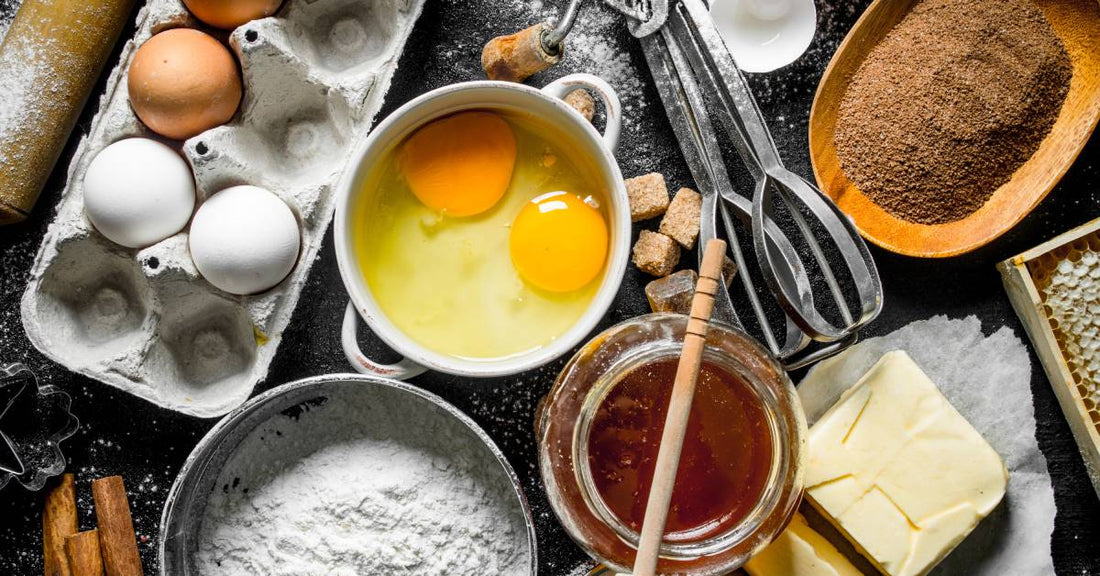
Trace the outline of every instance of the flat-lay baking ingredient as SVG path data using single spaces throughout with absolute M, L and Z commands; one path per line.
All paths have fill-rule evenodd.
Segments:
M 98 153 L 89 165 L 84 176 L 84 204 L 88 218 L 98 231 L 115 243 L 131 248 L 139 248 L 152 245 L 181 231 L 190 219 L 195 205 L 195 186 L 191 171 L 184 159 L 172 149 L 158 141 L 142 138 L 129 138 L 111 144 Z
M 65 539 L 78 531 L 78 521 L 75 494 L 75 476 L 69 472 L 58 477 L 46 493 L 42 517 L 44 570 L 45 576 L 71 576 L 65 549 Z
M 402 144 L 397 157 L 411 192 L 427 207 L 446 216 L 463 217 L 477 215 L 490 209 L 499 201 L 509 187 L 516 161 L 516 141 L 511 126 L 497 114 L 480 111 L 462 112 L 433 121 L 418 129 Z
M 642 229 L 633 249 L 633 262 L 642 271 L 654 276 L 666 276 L 672 272 L 679 261 L 681 251 L 679 245 L 671 238 L 660 233 Z
M 1100 221 L 1094 220 L 998 264 L 1007 293 L 1033 344 L 1080 450 L 1095 491 L 1100 495 L 1100 232 Z
M 214 286 L 232 294 L 253 294 L 265 291 L 279 284 L 294 268 L 300 250 L 301 236 L 298 222 L 291 208 L 281 199 L 270 191 L 254 186 L 242 185 L 228 188 L 217 193 L 203 203 L 196 213 L 190 229 L 189 246 L 191 256 L 200 274 Z
M 121 475 L 96 479 L 92 483 L 92 490 L 102 557 L 107 576 L 143 576 L 143 572 L 125 486 Z
M 545 46 L 541 41 L 544 31 L 548 31 L 547 23 L 539 23 L 510 35 L 499 36 L 492 39 L 484 46 L 481 59 L 483 69 L 490 80 L 522 82 L 530 76 L 548 68 L 560 60 L 562 49 Z
M 659 225 L 659 232 L 674 239 L 684 248 L 688 250 L 692 250 L 699 235 L 702 205 L 702 196 L 696 191 L 686 188 L 681 188 L 675 195 Z
M 1073 73 L 1069 56 L 1040 9 L 1029 0 L 922 0 L 869 54 L 853 77 L 836 114 L 835 148 L 845 175 L 868 197 L 892 215 L 916 223 L 939 224 L 957 221 L 975 212 L 1036 151 L 1058 117 Z
M 668 312 L 684 314 L 690 313 L 691 302 L 697 279 L 697 275 L 693 269 L 686 269 L 668 275 L 649 282 L 644 289 L 651 308 L 652 312 Z M 723 260 L 722 271 L 723 281 L 728 289 L 737 273 L 736 263 L 726 255 Z
M 115 45 L 118 35 L 130 17 L 134 0 L 103 0 L 93 3 L 75 0 L 26 0 L 18 4 L 19 8 L 0 45 L 0 193 L 0 225 L 22 221 L 30 213 Z
M 740 522 L 756 503 L 767 480 L 772 457 L 771 437 L 762 405 L 745 382 L 728 368 L 704 359 L 689 420 L 664 540 L 671 542 L 695 541 L 721 533 Z M 588 438 L 588 452 L 593 480 L 601 498 L 615 516 L 635 531 L 641 527 L 675 374 L 679 358 L 674 356 L 643 364 L 630 371 L 611 390 L 598 407 Z
M 668 189 L 663 175 L 656 172 L 628 179 L 624 181 L 628 196 L 632 221 L 636 222 L 653 218 L 665 213 L 670 203 Z
M 236 60 L 226 47 L 211 36 L 193 29 L 179 28 L 160 32 L 142 44 L 133 57 L 127 80 L 131 104 L 139 119 L 154 132 L 166 137 L 181 140 L 189 138 L 228 121 L 233 117 L 241 100 L 242 83 Z
M 555 129 L 527 116 L 494 114 L 508 124 L 516 142 L 515 166 L 506 189 L 493 208 L 473 217 L 454 218 L 430 208 L 409 190 L 399 151 L 383 157 L 364 181 L 350 230 L 356 261 L 377 304 L 388 320 L 412 340 L 437 353 L 468 358 L 497 358 L 536 350 L 567 332 L 584 314 L 600 288 L 610 248 L 607 194 L 599 166 Z M 556 191 L 568 191 L 567 196 L 547 197 L 535 207 L 531 200 Z
M 509 243 L 512 262 L 523 279 L 542 289 L 554 292 L 569 292 L 580 289 L 598 277 L 603 269 L 608 251 L 608 227 L 601 213 L 574 194 L 559 191 L 540 195 L 526 204 L 512 224 Z
M 802 515 L 796 513 L 786 529 L 762 551 L 752 558 L 743 568 L 751 576 L 863 576 L 861 572 L 823 536 L 813 529 Z
M 1000 456 L 956 410 L 905 351 L 893 351 L 883 356 L 810 430 L 805 482 L 807 498 L 877 567 L 890 576 L 914 576 L 926 574 L 949 553 L 998 505 L 1005 493 L 1008 475 Z
M 690 307 L 698 276 L 692 268 L 676 272 L 649 282 L 644 289 L 653 312 L 669 312 L 685 314 L 690 312 Z
M 66 556 L 73 576 L 104 576 L 104 565 L 101 552 L 101 546 L 97 528 L 74 534 L 66 538 L 65 545 Z
M 595 100 L 588 90 L 582 88 L 578 88 L 565 96 L 564 101 L 581 114 L 584 118 L 590 122 L 593 120 L 595 113 Z
M 252 20 L 272 16 L 279 8 L 284 0 L 182 0 L 186 7 L 194 16 L 208 25 L 227 30 L 233 29 Z
M 441 417 L 441 410 L 407 398 L 413 396 L 395 390 L 377 395 L 336 395 L 322 405 L 306 404 L 261 423 L 236 448 L 222 470 L 202 514 L 191 563 L 197 576 L 219 576 L 228 574 L 484 576 L 526 574 L 531 561 L 522 509 L 515 489 L 489 449 L 457 419 Z
M 770 72 L 794 62 L 805 52 L 812 42 L 816 27 L 816 9 L 814 0 L 716 0 L 710 4 L 711 16 L 727 48 L 741 69 L 748 72 Z

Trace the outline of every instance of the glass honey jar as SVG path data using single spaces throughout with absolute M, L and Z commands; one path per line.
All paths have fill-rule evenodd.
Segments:
M 806 422 L 796 391 L 782 367 L 757 342 L 739 330 L 712 322 L 689 421 L 658 566 L 661 574 L 719 575 L 739 567 L 783 530 L 801 501 Z M 688 317 L 674 314 L 651 314 L 620 323 L 592 339 L 567 364 L 539 409 L 536 423 L 541 474 L 552 508 L 570 536 L 591 555 L 617 571 L 631 572 L 671 389 Z

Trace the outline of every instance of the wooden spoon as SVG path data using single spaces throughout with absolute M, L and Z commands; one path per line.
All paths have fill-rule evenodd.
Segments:
M 869 53 L 909 12 L 919 0 L 875 0 L 856 23 L 834 55 L 819 84 L 810 115 L 809 132 L 811 159 L 818 184 L 854 222 L 866 239 L 892 252 L 921 257 L 947 257 L 965 253 L 991 242 L 1024 218 L 1051 190 L 1069 168 L 1086 144 L 1100 117 L 1100 4 L 1095 0 L 1034 0 L 1063 43 L 1072 61 L 1073 77 L 1062 110 L 1050 132 L 1034 155 L 1018 169 L 1010 180 L 998 188 L 982 208 L 962 220 L 940 225 L 916 224 L 891 215 L 869 199 L 843 174 L 836 152 L 834 137 L 839 104 L 853 76 Z

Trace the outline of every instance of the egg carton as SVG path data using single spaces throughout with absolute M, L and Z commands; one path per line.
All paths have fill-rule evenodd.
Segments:
M 287 0 L 276 15 L 247 23 L 228 34 L 228 43 L 240 63 L 244 89 L 242 104 L 231 121 L 180 143 L 157 137 L 138 120 L 130 106 L 126 75 L 137 47 L 156 33 L 175 27 L 192 27 L 226 37 L 195 20 L 179 0 L 152 0 L 138 13 L 136 35 L 124 45 L 119 65 L 112 71 L 98 111 L 69 168 L 67 182 L 55 216 L 40 246 L 20 308 L 27 336 L 40 351 L 65 367 L 175 411 L 202 417 L 220 416 L 241 404 L 265 377 L 324 237 L 335 207 L 335 186 L 356 143 L 367 134 L 390 83 L 400 54 L 423 5 L 423 0 Z M 105 146 L 124 138 L 141 136 L 164 141 L 182 154 L 193 169 L 199 202 L 230 185 L 251 184 L 271 190 L 291 206 L 301 223 L 302 241 L 298 263 L 287 279 L 272 290 L 253 296 L 234 296 L 212 286 L 196 271 L 188 251 L 187 230 L 142 250 L 117 246 L 98 233 L 85 217 L 82 180 L 90 162 Z

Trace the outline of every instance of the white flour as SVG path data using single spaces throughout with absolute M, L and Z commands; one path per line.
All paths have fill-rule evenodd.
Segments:
M 523 516 L 512 486 L 492 454 L 459 422 L 442 418 L 440 410 L 408 395 L 384 389 L 372 402 L 335 397 L 323 406 L 307 408 L 298 420 L 281 415 L 255 430 L 239 447 L 222 472 L 204 516 L 195 562 L 199 575 L 259 574 L 307 576 L 396 575 L 451 575 L 524 574 L 530 561 Z

